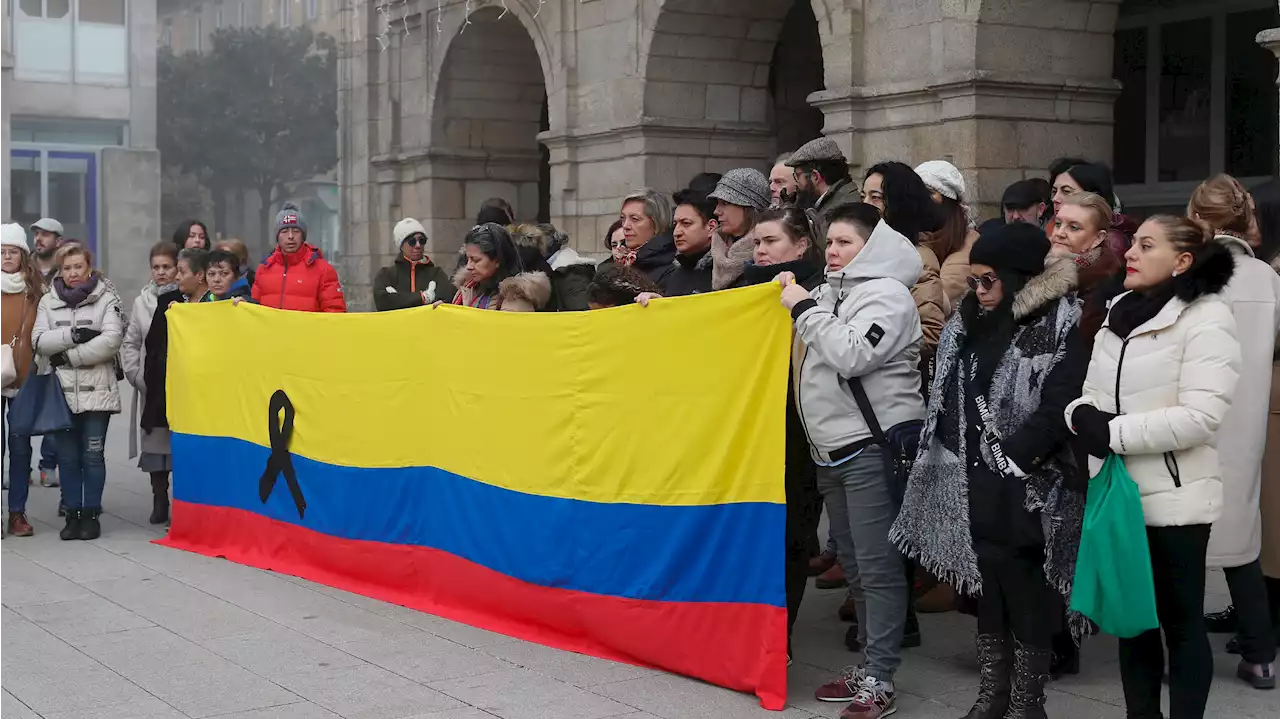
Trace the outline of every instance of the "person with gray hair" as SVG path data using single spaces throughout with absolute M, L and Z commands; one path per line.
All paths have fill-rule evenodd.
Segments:
M 657 284 L 661 285 L 674 268 L 676 249 L 672 233 L 672 207 L 669 195 L 650 188 L 643 188 L 629 194 L 623 199 L 620 214 L 623 243 L 613 249 L 613 257 L 599 264 L 598 270 L 610 264 L 632 266 L 644 273 Z

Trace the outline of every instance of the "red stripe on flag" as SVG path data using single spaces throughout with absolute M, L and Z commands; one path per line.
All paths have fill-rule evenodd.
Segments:
M 174 501 L 172 529 L 159 544 L 288 574 L 548 646 L 691 676 L 728 688 L 757 694 L 764 709 L 783 710 L 786 698 L 786 609 L 760 604 L 704 602 L 663 602 L 631 599 L 529 584 L 433 548 L 337 538 L 242 510 Z

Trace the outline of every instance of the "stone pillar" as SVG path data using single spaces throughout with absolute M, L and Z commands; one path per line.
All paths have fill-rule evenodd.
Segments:
M 101 244 L 105 249 L 105 271 L 130 307 L 133 298 L 150 279 L 148 265 L 138 259 L 147 257 L 150 248 L 162 234 L 160 223 L 160 153 L 154 149 L 104 148 L 101 152 L 100 176 L 111 180 L 101 184 L 101 236 L 108 239 Z
M 8 221 L 10 209 L 9 186 L 9 141 L 10 133 L 9 100 L 13 95 L 12 85 L 13 71 L 13 52 L 9 50 L 13 34 L 8 13 L 0 13 L 0 221 Z
M 905 3 L 888 0 L 867 0 L 864 6 L 862 85 L 832 87 L 809 98 L 826 113 L 826 134 L 836 137 L 858 170 L 881 160 L 898 160 L 914 165 L 929 159 L 947 159 L 963 171 L 971 202 L 983 217 L 994 215 L 1002 190 L 1016 179 L 1044 175 L 1052 158 L 1073 153 L 1104 160 L 1110 159 L 1112 106 L 1119 89 L 1112 77 L 1112 39 L 1119 0 L 1004 0 L 1000 2 L 964 3 L 930 0 Z

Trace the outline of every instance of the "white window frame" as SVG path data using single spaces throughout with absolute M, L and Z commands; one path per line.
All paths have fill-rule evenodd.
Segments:
M 1118 18 L 1115 31 L 1143 28 L 1147 30 L 1147 66 L 1146 71 L 1144 181 L 1139 183 L 1116 185 L 1116 192 L 1126 207 L 1184 206 L 1200 181 L 1159 181 L 1159 123 L 1160 77 L 1162 61 L 1161 25 L 1202 18 L 1211 23 L 1210 35 L 1212 43 L 1210 75 L 1210 137 L 1208 178 L 1225 171 L 1226 147 L 1227 60 L 1226 33 L 1226 16 L 1240 12 L 1276 8 L 1273 0 L 1208 0 L 1202 4 L 1157 8 Z M 1268 178 L 1262 176 L 1237 178 L 1247 186 Z
M 307 0 L 307 20 L 311 21 L 317 19 L 320 13 L 319 0 Z
M 224 28 L 224 11 L 222 3 L 220 2 L 215 5 L 214 24 L 215 31 Z
M 247 24 L 247 13 L 246 0 L 240 0 L 237 13 L 238 17 L 238 22 L 237 27 L 244 28 Z
M 27 75 L 21 71 L 19 58 L 14 57 L 14 67 L 15 79 L 22 81 L 47 82 L 95 86 L 128 87 L 133 67 L 132 50 L 132 36 L 130 30 L 130 0 L 123 0 L 125 44 L 125 77 L 121 79 L 100 77 L 96 78 L 80 78 L 77 68 L 78 51 L 77 30 L 80 23 L 80 6 L 82 2 L 95 0 L 68 0 L 70 13 L 70 71 L 67 77 L 55 77 L 36 75 Z M 6 12 L 6 25 L 10 34 L 11 46 L 15 29 L 16 12 L 14 8 L 14 0 L 8 0 Z M 41 0 L 42 17 L 46 14 L 49 0 Z
M 278 25 L 282 27 L 288 27 L 292 26 L 292 0 L 278 0 L 277 5 L 277 16 L 276 20 Z
M 194 48 L 197 53 L 203 53 L 204 37 L 204 31 L 203 16 L 202 12 L 196 12 L 194 18 Z

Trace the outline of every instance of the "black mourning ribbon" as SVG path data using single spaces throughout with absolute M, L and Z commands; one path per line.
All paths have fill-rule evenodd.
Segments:
M 293 430 L 295 411 L 291 402 L 283 390 L 276 390 L 271 397 L 269 403 L 269 424 L 270 454 L 263 474 L 259 482 L 259 492 L 261 500 L 265 505 L 273 490 L 279 474 L 283 473 L 298 512 L 299 518 L 303 518 L 306 507 L 306 502 L 299 484 L 288 447 Z M 280 416 L 283 411 L 283 422 Z

